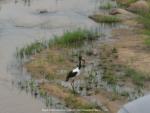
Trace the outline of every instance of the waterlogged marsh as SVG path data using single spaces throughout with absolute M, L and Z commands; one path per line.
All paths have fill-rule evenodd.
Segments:
M 1 8 L 0 13 L 0 56 L 0 81 L 1 85 L 0 90 L 4 93 L 0 93 L 0 98 L 4 101 L 0 101 L 0 105 L 1 112 L 12 112 L 10 113 L 23 112 L 34 112 L 41 113 L 41 108 L 45 105 L 39 101 L 35 100 L 34 98 L 27 94 L 23 93 L 24 94 L 19 94 L 20 91 L 16 89 L 12 90 L 8 90 L 12 88 L 11 83 L 12 80 L 21 79 L 27 78 L 22 75 L 27 75 L 27 73 L 21 73 L 18 67 L 16 67 L 16 63 L 15 56 L 16 48 L 20 48 L 27 45 L 36 40 L 43 40 L 48 39 L 55 34 L 61 35 L 65 30 L 78 28 L 79 27 L 92 29 L 90 28 L 96 28 L 102 33 L 106 34 L 106 40 L 111 37 L 111 29 L 116 26 L 111 26 L 103 24 L 98 24 L 89 19 L 87 16 L 99 10 L 99 3 L 106 2 L 103 0 L 81 0 L 29 0 L 31 1 L 25 0 L 16 0 L 14 1 L 6 0 L 6 2 L 0 4 Z M 46 13 L 40 13 L 44 11 Z M 19 102 L 20 106 L 17 106 Z M 28 102 L 23 102 L 26 100 Z M 21 109 L 19 108 L 24 107 Z
M 92 12 L 95 10 L 95 5 L 97 1 L 94 2 L 90 0 L 86 0 L 82 1 L 74 0 L 71 1 L 67 0 L 60 1 L 54 0 L 48 1 L 50 0 L 31 0 L 30 4 L 23 2 L 25 1 L 20 0 L 15 2 L 11 1 L 1 2 L 0 19 L 0 53 L 1 51 L 0 58 L 1 58 L 0 62 L 0 79 L 1 85 L 0 89 L 2 93 L 0 95 L 0 99 L 4 101 L 0 101 L 1 107 L 0 105 L 1 112 L 9 112 L 13 113 L 22 112 L 35 112 L 40 113 L 41 111 L 42 106 L 45 106 L 40 102 L 36 102 L 36 100 L 29 95 L 24 94 L 26 93 L 21 94 L 18 92 L 21 92 L 16 89 L 17 90 L 8 90 L 11 89 L 11 80 L 12 80 L 20 78 L 21 74 L 20 72 L 19 74 L 16 68 L 14 68 L 14 59 L 13 55 L 16 51 L 16 47 L 21 47 L 37 39 L 42 39 L 40 40 L 51 37 L 53 33 L 54 34 L 58 33 L 59 34 L 69 27 L 77 27 L 81 25 L 84 26 L 95 26 L 96 24 L 85 16 L 87 13 Z M 48 10 L 48 14 L 40 14 L 38 13 L 42 10 Z M 12 73 L 13 71 L 13 74 L 8 72 L 8 68 Z M 80 6 L 84 4 L 85 8 Z M 11 64 L 13 64 L 13 69 L 11 65 Z M 17 105 L 20 104 L 20 106 Z M 12 76 L 15 75 L 17 76 Z

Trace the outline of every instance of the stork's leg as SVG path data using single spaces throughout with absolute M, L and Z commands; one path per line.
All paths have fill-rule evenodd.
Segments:
M 71 83 L 72 87 L 74 84 L 74 78 Z
M 71 83 L 72 88 L 75 95 L 74 83 L 74 78 Z

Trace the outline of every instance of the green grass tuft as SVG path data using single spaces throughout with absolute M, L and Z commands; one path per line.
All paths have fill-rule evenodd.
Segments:
M 79 30 L 72 31 L 68 31 L 64 33 L 61 37 L 56 36 L 55 39 L 55 44 L 61 45 L 64 46 L 78 46 L 84 43 L 83 42 L 83 41 L 88 40 L 93 40 L 97 38 L 98 36 L 99 35 L 95 32 L 96 33 L 87 30 L 77 29 Z
M 145 29 L 149 29 L 150 31 L 150 13 L 146 13 L 146 12 L 141 11 L 137 13 L 140 14 L 140 17 L 138 18 L 139 22 L 143 24 L 145 28 Z
M 139 86 L 143 86 L 144 84 L 145 77 L 143 76 L 146 76 L 142 74 L 144 73 L 138 72 L 135 70 L 130 68 L 126 68 L 125 75 L 126 76 L 131 78 L 135 84 Z
M 100 5 L 100 9 L 107 9 L 105 10 L 111 9 L 117 7 L 115 5 L 109 2 L 106 3 L 101 6 Z
M 70 47 L 77 47 L 81 46 L 84 42 L 85 41 L 89 41 L 97 39 L 100 35 L 96 32 L 90 31 L 88 30 L 78 29 L 73 31 L 69 31 L 65 32 L 62 36 L 55 36 L 54 39 L 50 39 L 49 41 L 45 41 L 41 42 L 37 41 L 18 50 L 17 51 L 17 56 L 21 58 L 28 57 L 34 54 L 39 53 L 44 49 L 49 48 L 55 45 L 57 46 Z
M 127 1 L 123 0 L 125 1 L 119 0 L 117 0 L 119 6 L 122 7 L 126 7 L 124 8 L 129 7 L 130 4 L 135 2 L 139 0 L 125 0 Z
M 142 33 L 146 35 L 150 36 L 150 13 L 149 13 L 142 11 L 138 11 L 140 12 L 136 12 L 140 15 L 138 19 L 138 20 L 142 25 L 143 23 L 144 29 Z M 144 44 L 148 47 L 150 47 L 150 38 L 146 38 L 144 41 Z
M 116 16 L 108 15 L 94 14 L 96 15 L 89 16 L 89 18 L 90 18 L 97 22 L 102 23 L 114 23 L 122 21 Z
M 68 107 L 69 106 L 71 108 L 75 109 L 79 109 L 84 110 L 79 112 L 82 113 L 91 113 L 91 111 L 87 111 L 93 109 L 92 113 L 99 113 L 101 112 L 97 109 L 96 108 L 98 107 L 96 105 L 92 104 L 88 103 L 90 104 L 86 103 L 86 105 L 84 102 L 84 104 L 79 101 L 74 95 L 71 95 L 67 97 L 66 96 L 65 100 L 64 100 Z M 97 110 L 98 111 L 93 111 L 96 110 Z
M 139 16 L 138 21 L 144 25 L 145 29 L 150 29 L 150 13 L 148 12 L 146 12 L 141 10 L 136 12 Z
M 110 73 L 106 74 L 105 72 L 105 75 L 101 78 L 106 81 L 107 81 L 108 84 L 116 84 L 117 83 L 117 79 L 116 75 L 114 75 Z
M 148 47 L 150 47 L 150 38 L 146 38 L 144 41 L 144 44 Z
M 150 36 L 150 30 L 146 29 L 145 29 L 141 32 L 144 34 Z
M 17 51 L 17 56 L 20 56 L 18 57 L 23 58 L 25 56 L 29 56 L 29 55 L 41 52 L 45 47 L 46 49 L 46 45 L 42 42 L 39 42 L 37 41 L 35 42 L 30 45 L 25 46 L 25 47 L 20 49 L 20 50 Z

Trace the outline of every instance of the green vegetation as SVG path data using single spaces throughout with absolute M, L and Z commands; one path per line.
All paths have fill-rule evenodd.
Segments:
M 88 17 L 90 18 L 97 22 L 102 23 L 111 23 L 120 22 L 121 21 L 117 16 L 107 15 L 96 14 Z
M 107 81 L 108 84 L 114 84 L 114 85 L 116 84 L 118 80 L 125 80 L 125 77 L 127 77 L 131 78 L 131 79 L 135 85 L 139 86 L 143 86 L 144 84 L 144 82 L 147 78 L 146 74 L 135 70 L 127 66 L 122 65 L 118 63 L 117 62 L 118 57 L 118 53 L 116 48 L 110 47 L 104 45 L 101 49 L 101 53 L 102 53 L 100 56 L 101 62 L 100 60 L 100 65 L 103 70 L 103 74 L 102 79 L 106 81 Z M 123 76 L 121 77 L 119 72 L 124 73 L 125 76 L 123 77 Z
M 132 3 L 136 2 L 138 0 L 117 0 L 119 6 L 122 7 L 127 7 Z
M 125 72 L 125 76 L 130 77 L 136 85 L 141 86 L 145 85 L 144 84 L 145 76 L 142 74 L 144 73 L 138 72 L 135 70 L 130 68 L 126 68 Z
M 64 46 L 78 46 L 84 43 L 83 42 L 83 41 L 88 40 L 94 40 L 99 36 L 98 33 L 89 31 L 87 30 L 77 29 L 79 30 L 72 31 L 68 31 L 64 33 L 61 37 L 55 36 L 54 40 L 55 44 L 61 45 Z
M 111 9 L 117 6 L 115 6 L 115 5 L 109 2 L 106 3 L 101 6 L 100 5 L 100 9 Z
M 32 45 L 27 45 L 27 46 L 19 50 L 17 50 L 17 56 L 20 56 L 18 57 L 23 58 L 25 56 L 33 55 L 33 54 L 41 52 L 45 47 L 46 49 L 46 45 L 42 42 L 39 42 L 37 41 L 31 44 Z
M 17 50 L 17 56 L 21 58 L 27 57 L 37 53 L 39 53 L 44 49 L 54 46 L 72 47 L 78 47 L 83 44 L 84 41 L 88 41 L 97 39 L 99 36 L 100 35 L 96 32 L 90 31 L 88 30 L 78 29 L 73 31 L 69 31 L 65 32 L 62 36 L 55 36 L 54 39 L 50 39 L 49 41 L 45 41 L 41 42 L 37 41 L 31 44 L 26 46 L 23 48 L 19 50 Z
M 136 12 L 141 16 L 138 18 L 139 22 L 140 22 L 144 25 L 145 29 L 146 29 L 150 30 L 150 13 L 147 13 L 143 11 L 138 11 L 140 12 Z
M 142 29 L 142 33 L 148 36 L 150 36 L 150 31 L 148 29 L 144 29 L 143 31 Z
M 105 75 L 101 78 L 106 81 L 107 81 L 108 84 L 116 84 L 117 80 L 117 77 L 110 72 L 112 71 L 108 71 L 108 73 L 105 72 Z
M 124 93 L 123 91 L 120 95 L 125 97 L 129 97 L 129 92 L 124 91 Z
M 94 113 L 98 113 L 101 112 L 97 109 L 95 108 L 97 107 L 93 104 L 89 104 L 81 103 L 79 99 L 77 99 L 79 98 L 74 96 L 74 95 L 69 95 L 69 96 L 65 98 L 65 101 L 67 105 L 71 108 L 76 109 L 81 109 L 80 113 L 90 113 L 90 112 Z M 88 111 L 88 110 L 92 110 L 90 109 L 95 109 L 92 111 Z M 93 111 L 95 110 L 97 110 L 98 111 Z
M 138 11 L 140 12 L 136 12 L 141 16 L 139 16 L 138 21 L 144 25 L 144 27 L 143 34 L 147 35 L 148 37 L 149 35 L 149 37 L 144 40 L 144 44 L 148 47 L 150 47 L 150 18 L 150 14 L 143 11 Z
M 144 44 L 148 47 L 150 47 L 150 36 L 148 39 L 147 37 L 144 41 Z

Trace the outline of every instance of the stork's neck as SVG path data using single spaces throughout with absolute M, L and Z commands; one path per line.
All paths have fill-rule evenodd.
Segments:
M 81 60 L 79 60 L 79 69 L 81 69 Z

